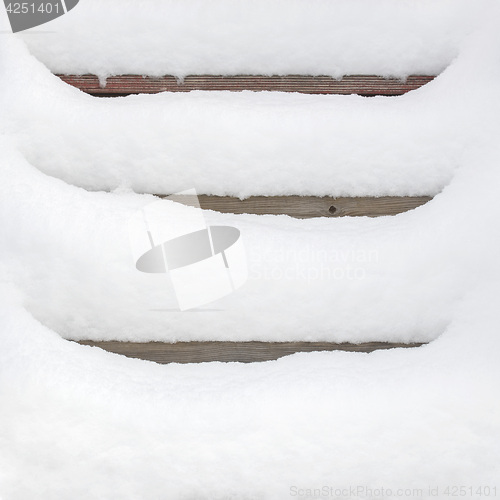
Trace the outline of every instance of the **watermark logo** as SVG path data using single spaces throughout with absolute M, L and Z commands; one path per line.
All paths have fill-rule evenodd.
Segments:
M 79 0 L 31 0 L 27 2 L 13 2 L 9 0 L 4 0 L 5 6 L 13 33 L 25 30 L 44 24 L 57 18 L 65 14 L 72 9 L 78 4 Z
M 134 214 L 129 225 L 130 240 L 137 270 L 146 273 L 168 273 L 181 311 L 190 309 L 204 305 L 230 294 L 246 282 L 248 274 L 246 257 L 239 230 L 231 226 L 207 226 L 195 190 L 193 189 L 170 196 L 163 200 L 151 203 Z

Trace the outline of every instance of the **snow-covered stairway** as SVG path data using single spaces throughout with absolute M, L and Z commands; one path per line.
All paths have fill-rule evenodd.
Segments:
M 11 36 L 6 14 L 0 30 L 0 333 L 0 496 L 2 500 L 98 500 L 346 498 L 444 498 L 465 492 L 472 499 L 500 492 L 500 349 L 500 205 L 497 200 L 500 187 L 500 3 L 496 0 L 241 0 L 82 0 L 74 10 L 39 29 Z M 95 74 L 102 82 L 114 75 L 205 75 L 378 75 L 389 77 L 440 75 L 424 86 L 398 96 L 314 95 L 295 92 L 215 91 L 171 92 L 103 98 L 88 95 L 54 75 Z M 238 228 L 248 264 L 248 279 L 240 288 L 213 302 L 181 311 L 171 275 L 138 272 L 134 242 L 143 256 L 170 238 L 169 231 L 191 234 L 186 219 L 194 213 L 208 225 Z M 245 204 L 259 202 L 259 210 L 271 211 L 270 197 L 291 196 L 307 202 L 308 214 L 252 215 L 200 211 L 149 195 L 177 193 L 193 187 L 200 193 L 202 206 L 228 196 L 233 211 L 250 211 Z M 341 202 L 397 196 L 433 197 L 428 203 L 395 216 L 337 217 L 348 210 Z M 152 204 L 167 214 L 162 224 L 148 214 Z M 131 239 L 131 223 L 143 212 L 143 224 Z M 212 281 L 197 280 L 191 291 Z
M 96 75 L 66 75 L 58 74 L 61 80 L 95 97 L 119 97 L 135 94 L 150 94 L 162 92 L 219 91 L 263 91 L 296 92 L 307 94 L 328 94 L 372 96 L 398 96 L 418 88 L 433 80 L 434 76 L 416 75 L 403 79 L 391 79 L 368 75 L 347 76 L 341 79 L 299 75 L 279 76 L 245 75 L 224 77 L 211 75 L 189 76 L 181 81 L 172 76 L 158 77 L 146 77 L 138 75 L 126 75 L 109 77 L 103 86 Z M 386 342 L 339 343 L 329 342 L 196 341 L 186 342 L 137 342 L 80 340 L 80 344 L 100 347 L 108 351 L 131 357 L 163 363 L 191 363 L 215 361 L 232 362 L 254 362 L 272 360 L 297 352 L 328 351 L 338 350 L 342 351 L 369 352 L 380 349 L 422 346 L 421 342 L 406 343 Z M 243 214 L 284 214 L 297 218 L 354 216 L 368 216 L 373 217 L 396 214 L 416 208 L 430 200 L 430 196 L 337 197 L 292 195 L 288 196 L 253 196 L 243 199 L 235 197 L 199 194 L 200 207 L 224 213 Z M 161 197 L 171 193 L 152 193 Z M 182 201 L 182 197 L 177 196 L 177 201 Z

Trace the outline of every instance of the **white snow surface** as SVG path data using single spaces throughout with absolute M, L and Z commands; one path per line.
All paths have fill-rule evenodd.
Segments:
M 398 488 L 423 490 L 412 498 L 445 497 L 446 486 L 500 488 L 500 362 L 499 264 L 500 106 L 500 41 L 497 10 L 478 3 L 476 15 L 491 19 L 464 41 L 457 59 L 430 85 L 398 99 L 375 99 L 239 94 L 128 97 L 111 101 L 91 98 L 63 85 L 28 53 L 19 36 L 1 35 L 0 43 L 0 438 L 0 498 L 5 499 L 259 499 L 320 498 L 323 487 L 346 490 L 338 498 L 395 498 Z M 314 141 L 307 116 L 316 111 L 328 128 L 338 114 L 353 117 L 341 140 L 345 159 L 354 153 L 372 160 L 366 168 L 350 169 L 340 194 L 383 193 L 431 192 L 439 194 L 427 205 L 396 217 L 313 220 L 294 220 L 284 216 L 233 216 L 205 212 L 208 221 L 239 227 L 249 257 L 250 279 L 239 291 L 196 312 L 175 313 L 175 300 L 164 277 L 137 273 L 128 248 L 127 222 L 135 211 L 154 199 L 131 191 L 148 188 L 145 173 L 152 175 L 151 186 L 175 191 L 190 186 L 183 167 L 191 162 L 190 177 L 208 193 L 214 176 L 222 194 L 293 192 L 298 185 L 307 193 L 335 192 L 341 171 L 310 185 L 311 171 L 301 175 L 289 164 L 290 179 L 284 189 L 285 165 L 273 177 L 267 170 L 215 170 L 215 159 L 202 163 L 206 150 L 219 151 L 222 164 L 235 151 L 260 165 L 258 151 L 218 132 L 225 116 L 228 131 L 241 112 L 256 133 L 273 117 L 288 116 L 287 127 L 299 126 Z M 138 340 L 231 340 L 432 341 L 422 348 L 365 353 L 300 353 L 274 362 L 251 364 L 160 365 L 126 358 L 66 341 L 71 338 Z M 188 154 L 190 141 L 192 158 L 160 174 L 157 164 L 140 163 L 144 153 L 163 159 L 171 146 L 181 160 Z M 284 135 L 275 150 L 285 158 L 289 147 L 314 158 L 313 142 L 296 143 L 296 135 Z M 201 142 L 192 140 L 207 115 L 217 121 Z M 410 166 L 381 159 L 406 155 L 421 154 Z M 274 144 L 265 128 L 261 131 L 262 155 Z M 348 488 L 376 488 L 353 497 Z M 328 149 L 328 141 L 318 140 L 316 150 Z M 119 188 L 112 193 L 83 190 Z M 444 12 L 455 7 L 439 2 Z
M 479 0 L 227 0 L 81 0 L 76 8 L 48 25 L 35 28 L 21 35 L 33 53 L 53 71 L 59 73 L 96 74 L 102 77 L 126 73 L 156 75 L 171 74 L 181 78 L 190 74 L 304 74 L 340 76 L 347 74 L 371 74 L 402 77 L 412 74 L 438 74 L 452 61 L 464 39 L 487 14 L 491 1 Z
M 194 186 L 202 194 L 238 196 L 242 198 L 254 195 L 378 196 L 389 195 L 436 195 L 448 184 L 476 138 L 471 121 L 477 113 L 476 108 L 484 96 L 477 94 L 475 79 L 460 63 L 451 65 L 438 79 L 415 91 L 397 98 L 245 92 L 198 92 L 134 96 L 112 99 L 94 99 L 57 80 L 33 58 L 26 57 L 22 50 L 17 57 L 3 57 L 2 108 L 19 150 L 30 163 L 45 173 L 89 190 L 128 189 L 142 193 L 171 194 Z M 481 32 L 480 24 L 474 32 Z
M 253 195 L 327 195 L 336 196 L 435 195 L 450 182 L 472 137 L 463 126 L 463 117 L 472 115 L 476 100 L 474 84 L 452 83 L 457 71 L 452 66 L 441 79 L 407 95 L 398 98 L 242 92 L 209 92 L 132 96 L 125 99 L 93 99 L 54 81 L 34 61 L 20 65 L 13 59 L 2 84 L 17 91 L 14 99 L 9 91 L 3 91 L 4 108 L 16 123 L 19 148 L 30 162 L 45 173 L 90 190 L 131 189 L 137 192 L 169 194 L 195 186 L 199 193 L 245 197 Z M 195 46 L 204 53 L 193 57 L 218 73 L 307 73 L 318 74 L 373 73 L 380 74 L 439 73 L 449 65 L 471 33 L 480 32 L 492 9 L 491 2 L 436 1 L 296 1 L 202 1 L 121 2 L 85 0 L 66 15 L 37 30 L 20 34 L 32 52 L 54 72 L 101 73 L 103 67 L 114 73 L 180 74 L 209 72 L 207 68 L 194 66 L 183 70 L 162 66 L 164 59 L 179 53 L 179 60 L 188 65 Z M 314 65 L 316 53 L 334 62 L 344 60 L 359 65 L 336 69 L 300 67 L 301 56 Z M 242 64 L 226 70 L 216 63 L 238 64 L 239 59 L 263 62 L 274 49 L 280 51 L 263 69 Z M 247 35 L 245 30 L 264 30 L 271 37 Z M 117 59 L 146 66 L 114 66 Z M 225 38 L 239 35 L 244 49 Z M 240 55 L 220 56 L 221 46 Z M 191 31 L 203 31 L 203 44 Z M 83 66 L 58 66 L 60 60 Z M 267 28 L 283 29 L 283 38 Z M 262 50 L 252 53 L 254 44 L 262 44 Z M 168 37 L 177 48 L 172 48 L 162 37 Z M 423 60 L 436 67 L 423 68 Z M 291 59 L 289 68 L 280 66 Z M 307 43 L 317 44 L 315 51 Z

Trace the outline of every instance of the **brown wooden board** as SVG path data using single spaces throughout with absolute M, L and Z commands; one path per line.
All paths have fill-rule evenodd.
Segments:
M 346 76 L 341 79 L 337 79 L 327 76 L 312 76 L 298 75 L 276 76 L 250 75 L 225 76 L 209 75 L 196 75 L 188 76 L 181 81 L 172 76 L 157 77 L 134 75 L 124 75 L 109 77 L 105 86 L 101 86 L 97 77 L 93 75 L 57 75 L 65 82 L 95 96 L 109 97 L 145 93 L 149 94 L 167 91 L 172 92 L 187 92 L 195 90 L 264 91 L 297 92 L 309 94 L 356 94 L 366 96 L 382 95 L 387 96 L 396 96 L 421 87 L 436 77 L 428 75 L 412 75 L 405 80 L 385 78 L 371 75 L 358 75 Z
M 234 197 L 198 195 L 201 208 L 226 213 L 245 214 L 285 214 L 297 218 L 328 217 L 357 216 L 367 216 L 372 217 L 388 215 L 393 215 L 413 209 L 428 202 L 431 198 L 427 196 L 413 197 L 325 197 L 303 196 L 253 196 L 243 200 Z M 183 202 L 183 195 L 177 195 L 175 200 Z M 186 204 L 190 204 L 190 197 L 186 197 Z M 167 195 L 156 195 L 162 197 Z
M 91 341 L 78 341 L 82 345 L 98 347 L 107 351 L 135 358 L 152 361 L 163 364 L 172 363 L 196 363 L 216 361 L 227 362 L 259 362 L 273 360 L 299 352 L 328 351 L 345 351 L 369 353 L 376 350 L 385 349 L 419 347 L 424 343 L 412 343 L 408 344 L 380 342 L 370 342 L 358 344 L 344 343 L 314 342 L 260 342 L 256 341 L 242 342 L 223 342 L 219 341 L 205 342 L 181 342 L 173 343 L 153 342 L 141 343 L 114 341 L 95 342 Z

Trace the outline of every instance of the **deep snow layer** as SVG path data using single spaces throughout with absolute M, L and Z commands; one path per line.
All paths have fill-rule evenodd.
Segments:
M 346 96 L 314 96 L 274 93 L 195 92 L 181 95 L 164 94 L 111 99 L 94 99 L 57 80 L 34 59 L 26 56 L 22 50 L 5 46 L 0 61 L 4 75 L 1 83 L 0 104 L 18 148 L 29 162 L 45 173 L 90 190 L 132 189 L 137 192 L 173 193 L 195 186 L 199 193 L 236 196 L 301 194 L 342 196 L 433 195 L 441 191 L 464 160 L 464 154 L 477 139 L 472 130 L 477 107 L 484 107 L 484 94 L 477 94 L 475 76 L 459 64 L 454 64 L 435 81 L 412 93 L 397 98 Z M 476 134 L 489 134 L 488 129 L 480 128 Z
M 420 349 L 371 353 L 315 353 L 295 355 L 275 362 L 252 364 L 155 365 L 64 342 L 3 295 L 0 325 L 2 348 L 0 352 L 0 495 L 6 500 L 106 499 L 151 500 L 160 498 L 209 500 L 220 499 L 286 500 L 293 491 L 326 487 L 392 489 L 392 497 L 362 493 L 328 498 L 396 498 L 397 488 L 423 491 L 402 498 L 443 498 L 446 486 L 498 489 L 500 454 L 500 411 L 498 397 L 500 374 L 497 300 L 499 287 L 486 287 L 469 295 L 443 337 Z M 439 486 L 439 495 L 431 497 L 428 490 Z M 294 498 L 325 498 L 302 495 Z
M 416 498 L 429 498 L 437 486 L 443 499 L 446 486 L 500 487 L 499 329 L 500 245 L 498 190 L 500 183 L 499 111 L 500 41 L 493 11 L 492 24 L 467 42 L 458 59 L 433 85 L 399 100 L 413 113 L 400 115 L 403 130 L 428 99 L 433 105 L 429 120 L 414 126 L 416 142 L 436 122 L 449 124 L 425 156 L 430 163 L 455 151 L 455 166 L 440 180 L 442 191 L 432 202 L 410 213 L 376 219 L 294 221 L 286 217 L 228 216 L 206 213 L 208 220 L 239 226 L 247 250 L 251 272 L 249 282 L 234 294 L 197 312 L 177 313 L 167 281 L 135 272 L 128 247 L 126 223 L 135 210 L 152 200 L 123 189 L 112 193 L 90 193 L 57 178 L 83 185 L 108 181 L 114 167 L 104 160 L 113 156 L 137 158 L 132 137 L 101 128 L 102 139 L 88 127 L 83 111 L 94 100 L 53 80 L 11 35 L 1 40 L 0 77 L 0 281 L 0 496 L 3 500 L 207 498 L 285 499 L 298 489 L 366 487 L 423 489 Z M 423 348 L 371 353 L 316 353 L 295 355 L 275 362 L 249 365 L 212 363 L 192 366 L 163 366 L 125 358 L 67 342 L 60 337 L 163 339 L 223 338 L 228 339 L 435 340 Z M 140 117 L 133 97 L 92 109 L 93 123 L 147 121 L 164 97 L 150 95 Z M 102 153 L 101 169 L 86 170 L 72 160 L 98 157 Z M 351 267 L 364 271 L 357 279 L 327 276 Z M 386 101 L 359 100 L 359 112 L 377 106 L 387 113 Z M 159 150 L 153 128 L 142 130 L 153 152 Z M 336 99 L 336 106 L 349 108 L 356 101 L 348 97 Z M 383 172 L 387 187 L 396 171 L 393 165 Z M 214 174 L 199 167 L 196 180 Z M 386 497 L 365 492 L 360 498 Z M 214 134 L 215 145 L 226 140 Z M 329 269 L 325 280 L 317 272 Z M 186 103 L 205 97 L 193 95 Z
M 37 27 L 23 36 L 31 51 L 54 72 L 69 73 L 94 73 L 102 77 L 127 73 L 157 75 L 172 74 L 181 77 L 192 74 L 305 74 L 341 76 L 345 74 L 373 74 L 404 77 L 410 74 L 439 74 L 458 53 L 464 39 L 488 14 L 491 1 L 479 0 L 312 0 L 149 0 L 145 1 L 117 0 L 82 0 L 74 10 L 46 26 Z

